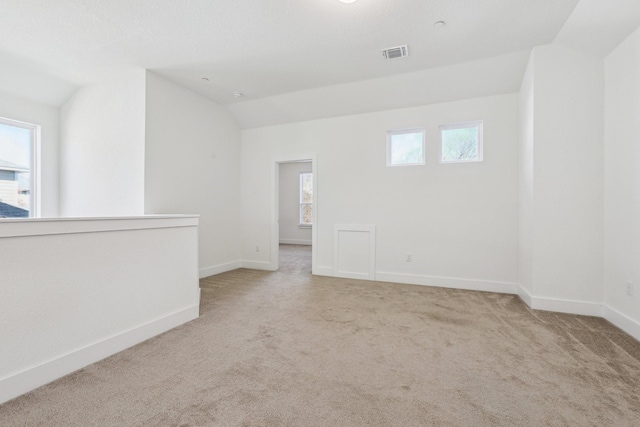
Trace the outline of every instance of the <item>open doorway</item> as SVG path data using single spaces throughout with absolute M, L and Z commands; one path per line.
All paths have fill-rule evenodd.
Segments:
M 272 251 L 278 269 L 297 274 L 312 274 L 314 269 L 315 237 L 314 223 L 317 217 L 316 176 L 313 159 L 302 159 L 276 162 L 275 166 L 276 188 L 274 204 L 274 232 L 272 236 Z

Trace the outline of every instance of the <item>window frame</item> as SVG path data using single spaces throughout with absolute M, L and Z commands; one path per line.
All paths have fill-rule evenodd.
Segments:
M 484 160 L 483 153 L 483 120 L 475 120 L 477 121 L 472 121 L 449 124 L 439 126 L 440 139 L 438 160 L 440 164 L 465 163 L 481 162 Z M 443 160 L 443 131 L 459 129 L 466 129 L 468 128 L 476 128 L 478 136 L 477 147 L 478 157 L 474 159 L 454 160 Z
M 36 124 L 21 121 L 4 117 L 0 117 L 0 124 L 30 130 L 30 143 L 31 155 L 29 167 L 30 179 L 30 201 L 29 218 L 39 218 L 41 215 L 41 196 L 40 192 L 41 186 L 41 173 L 40 169 L 41 161 L 41 126 Z
M 301 228 L 310 228 L 313 226 L 313 222 L 311 223 L 303 223 L 303 210 L 305 205 L 311 205 L 313 210 L 313 172 L 309 171 L 299 172 L 299 217 L 298 226 Z M 304 175 L 311 175 L 312 185 L 312 202 L 303 202 L 303 179 Z
M 391 130 L 387 131 L 386 146 L 386 163 L 387 167 L 417 166 L 426 165 L 426 128 L 407 128 L 403 129 Z M 422 154 L 420 162 L 404 163 L 392 163 L 392 137 L 395 135 L 414 134 L 418 134 L 419 132 L 422 136 Z

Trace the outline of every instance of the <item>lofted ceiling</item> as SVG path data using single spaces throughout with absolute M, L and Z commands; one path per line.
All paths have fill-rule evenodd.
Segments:
M 627 36 L 640 25 L 640 0 L 581 0 L 553 42 L 598 56 L 605 56 L 609 53 Z
M 575 19 L 577 28 L 592 17 L 594 6 L 577 9 L 578 0 L 361 0 L 348 4 L 332 0 L 0 0 L 0 90 L 19 93 L 59 106 L 76 87 L 111 78 L 132 67 L 149 69 L 228 107 L 243 126 L 269 124 L 246 119 L 245 114 L 262 115 L 274 101 L 304 93 L 383 79 L 416 83 L 416 76 L 423 72 L 425 79 L 443 72 L 434 71 L 494 58 L 503 67 L 506 58 L 512 58 L 502 75 L 495 75 L 493 79 L 509 81 L 509 87 L 521 79 L 523 57 L 532 47 L 553 42 L 561 30 L 569 42 L 578 37 L 575 31 L 562 29 L 574 10 L 581 10 L 581 16 Z M 381 49 L 408 44 L 410 57 L 385 61 Z M 581 0 L 585 3 L 603 4 L 602 0 Z M 435 21 L 445 21 L 443 28 L 434 27 Z M 640 3 L 636 0 L 610 0 L 625 3 Z M 241 92 L 243 97 L 235 98 L 233 92 Z M 270 122 L 287 121 L 281 117 Z M 626 27 L 618 31 L 629 33 Z

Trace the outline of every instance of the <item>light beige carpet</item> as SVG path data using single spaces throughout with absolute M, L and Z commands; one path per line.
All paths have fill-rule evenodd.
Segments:
M 238 270 L 202 280 L 202 309 L 201 318 L 0 406 L 0 426 L 487 426 L 640 426 L 640 344 L 602 319 L 529 310 L 516 296 L 310 276 L 308 247 L 283 247 L 282 270 L 274 273 Z

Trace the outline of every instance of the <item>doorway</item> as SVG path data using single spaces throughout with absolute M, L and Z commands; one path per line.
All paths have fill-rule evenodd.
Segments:
M 274 187 L 274 193 L 272 239 L 272 259 L 275 269 L 286 269 L 292 272 L 312 274 L 315 270 L 317 207 L 317 171 L 313 156 L 292 160 L 275 161 L 274 173 L 275 178 Z

